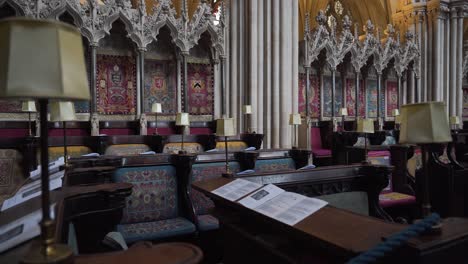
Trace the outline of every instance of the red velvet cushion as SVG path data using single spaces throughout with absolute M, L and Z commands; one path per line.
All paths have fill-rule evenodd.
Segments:
M 322 145 L 321 138 L 320 128 L 316 127 L 312 127 L 311 130 L 311 144 L 312 150 L 318 149 L 322 149 Z
M 312 149 L 312 151 L 314 155 L 314 156 L 319 157 L 331 156 L 332 154 L 331 150 L 327 149 Z
M 105 128 L 107 129 L 100 129 L 99 133 L 101 134 L 110 135 L 135 135 L 135 131 L 133 129 L 123 128 L 117 128 L 109 129 Z
M 175 130 L 172 129 L 168 127 L 164 127 L 166 128 L 157 128 L 158 134 L 161 135 L 169 135 L 176 134 Z M 154 128 L 148 128 L 147 130 L 147 134 L 149 135 L 153 135 L 154 134 L 156 129 Z
M 390 156 L 390 152 L 385 150 L 381 151 L 369 151 L 368 154 L 369 157 L 377 157 L 386 156 Z
M 18 129 L 0 129 L 0 136 L 3 137 L 24 137 L 28 136 L 28 129 L 22 129 L 16 128 Z M 35 132 L 34 130 L 33 133 Z
M 67 136 L 88 136 L 89 134 L 86 129 L 69 129 L 67 128 L 66 130 Z M 56 136 L 61 137 L 63 136 L 63 129 L 59 128 L 54 128 L 49 130 L 49 136 L 54 137 Z

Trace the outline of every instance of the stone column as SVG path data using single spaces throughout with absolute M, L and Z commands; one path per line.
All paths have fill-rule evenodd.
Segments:
M 265 71 L 264 94 L 265 102 L 264 106 L 262 110 L 266 118 L 264 120 L 264 131 L 272 131 L 272 66 L 272 51 L 270 47 L 272 46 L 272 27 L 273 19 L 271 12 L 272 0 L 264 0 L 264 14 L 266 23 L 265 24 L 265 35 L 264 45 L 267 47 L 264 51 L 265 56 L 264 67 Z M 265 133 L 263 144 L 264 148 L 272 148 L 272 133 Z
M 360 75 L 358 71 L 355 74 L 355 116 L 357 121 L 359 117 L 359 102 L 360 104 L 359 96 L 359 92 L 360 86 L 359 88 L 360 82 L 359 78 L 360 76 Z
M 409 103 L 414 103 L 419 102 L 418 93 L 418 92 L 415 88 L 415 82 L 414 73 L 413 69 L 408 69 L 407 72 L 408 76 L 407 85 L 407 91 L 408 91 L 407 95 Z
M 263 128 L 264 116 L 263 110 L 264 104 L 264 64 L 264 27 L 264 14 L 263 1 L 259 0 L 257 6 L 257 17 L 258 21 L 257 26 L 258 41 L 254 44 L 257 45 L 257 65 L 253 64 L 252 65 L 257 68 L 257 75 L 258 73 L 257 82 L 257 93 L 256 95 L 257 99 L 256 103 L 252 103 L 256 106 L 257 112 L 256 112 L 257 121 L 256 125 L 258 133 L 266 134 Z M 256 0 L 252 2 L 257 2 Z
M 258 30 L 258 1 L 250 0 L 249 3 L 249 10 L 248 14 L 249 22 L 249 40 L 248 51 L 250 52 L 248 66 L 249 66 L 248 75 L 248 85 L 249 91 L 246 98 L 252 106 L 252 113 L 251 118 L 247 121 L 250 123 L 249 126 L 252 130 L 261 133 L 258 129 L 258 103 L 257 98 L 258 88 L 258 41 L 259 37 Z
M 432 99 L 436 101 L 442 100 L 441 82 L 442 78 L 442 51 L 443 53 L 442 46 L 442 41 L 443 31 L 444 27 L 442 25 L 443 21 L 442 14 L 438 13 L 433 21 L 434 27 L 434 37 L 433 41 L 434 45 L 433 53 L 434 57 L 434 70 L 432 76 L 433 89 L 432 92 Z
M 292 30 L 291 28 L 292 36 L 292 86 L 292 112 L 297 113 L 299 109 L 298 110 L 299 104 L 299 23 L 297 18 L 299 17 L 299 1 L 292 0 L 291 5 L 292 3 Z
M 292 79 L 292 71 L 291 67 L 292 61 L 292 45 L 298 45 L 298 43 L 292 43 L 292 37 L 291 24 L 293 19 L 298 19 L 292 17 L 292 1 L 296 0 L 280 0 L 280 40 L 281 40 L 280 47 L 281 66 L 280 83 L 281 83 L 280 90 L 280 103 L 281 107 L 280 120 L 281 124 L 280 125 L 280 148 L 291 148 L 291 137 L 289 121 L 289 115 L 292 111 L 292 95 L 291 91 Z
M 413 102 L 410 100 L 408 100 L 408 97 L 409 91 L 407 79 L 408 79 L 408 75 L 407 71 L 405 71 L 402 73 L 401 82 L 402 82 L 401 105 L 402 105 Z M 411 98 L 414 98 L 414 94 L 413 97 Z
M 143 49 L 138 49 L 137 60 L 137 116 L 138 116 L 145 112 L 144 101 L 144 62 L 145 50 Z
M 450 64 L 451 65 L 450 72 L 451 73 L 450 80 L 450 87 L 449 85 L 450 93 L 450 109 L 449 116 L 454 116 L 457 112 L 457 98 L 456 100 L 457 92 L 457 65 L 456 61 L 457 51 L 457 44 L 458 16 L 456 8 L 452 8 L 451 13 L 451 37 L 450 41 L 451 45 L 450 50 L 450 59 L 451 57 Z
M 96 113 L 97 111 L 97 102 L 96 100 L 97 96 L 96 92 L 97 82 L 96 75 L 97 77 L 97 44 L 91 44 L 90 47 L 90 80 L 89 78 L 90 84 L 91 95 L 90 108 L 90 113 Z
M 450 113 L 450 101 L 451 97 L 450 88 L 450 75 L 451 77 L 450 70 L 450 40 L 451 36 L 450 27 L 450 13 L 446 12 L 446 19 L 444 25 L 445 29 L 444 40 L 444 73 L 443 78 L 444 96 L 444 100 L 446 103 L 446 107 L 447 113 Z
M 419 61 L 419 69 L 421 69 L 421 78 L 418 79 L 419 82 L 411 86 L 412 88 L 417 87 L 420 89 L 415 89 L 416 97 L 416 102 L 421 102 L 425 101 L 426 95 L 426 89 L 421 89 L 421 87 L 427 87 L 425 75 L 426 63 L 426 53 L 427 49 L 425 44 L 427 39 L 425 36 L 426 31 L 423 27 L 424 17 L 424 11 L 419 11 L 417 14 L 417 24 L 419 44 L 420 46 L 421 57 Z
M 273 121 L 271 133 L 272 135 L 272 148 L 280 148 L 280 129 L 281 123 L 280 115 L 281 111 L 280 104 L 280 74 L 281 76 L 280 67 L 280 19 L 278 19 L 280 16 L 280 0 L 272 0 L 272 28 L 272 68 L 273 66 L 272 75 L 272 79 L 273 91 L 272 96 L 273 106 L 272 115 L 271 117 Z
M 462 121 L 463 105 L 463 92 L 462 88 L 463 84 L 463 22 L 464 16 L 463 9 L 459 7 L 458 12 L 458 20 L 457 45 L 456 43 L 457 49 L 457 53 L 456 57 L 457 61 L 457 77 L 456 81 L 457 81 L 456 85 L 457 103 L 456 101 L 457 108 L 456 114 Z

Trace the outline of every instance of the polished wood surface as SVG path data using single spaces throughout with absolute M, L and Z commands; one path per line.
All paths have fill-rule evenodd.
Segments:
M 243 237 L 244 241 L 240 243 L 236 250 L 242 250 L 243 243 L 251 247 L 258 244 L 265 250 L 262 255 L 269 254 L 281 258 L 282 263 L 313 263 L 312 259 L 316 261 L 320 258 L 320 263 L 342 263 L 359 253 L 364 252 L 375 246 L 386 238 L 408 227 L 407 225 L 385 222 L 378 219 L 356 214 L 329 206 L 325 207 L 293 226 L 289 226 L 274 220 L 245 207 L 235 202 L 231 202 L 210 192 L 231 181 L 231 179 L 222 178 L 194 183 L 193 188 L 212 198 L 216 205 L 216 214 L 224 226 L 231 231 L 231 240 L 235 237 Z M 442 221 L 442 232 L 438 234 L 426 234 L 409 240 L 404 246 L 385 258 L 381 263 L 395 263 L 399 261 L 405 261 L 405 263 L 441 263 L 446 260 L 450 263 L 467 263 L 468 259 L 466 252 L 468 245 L 468 218 L 447 218 Z M 266 234 L 269 241 L 286 241 L 288 247 L 271 246 L 262 239 L 260 234 Z M 253 255 L 246 257 L 254 260 Z M 236 263 L 228 260 L 224 263 Z
M 201 263 L 203 256 L 203 254 L 199 248 L 193 245 L 186 243 L 166 243 L 154 245 L 149 242 L 141 242 L 134 245 L 127 250 L 123 251 L 109 253 L 85 255 L 81 255 L 74 258 L 74 264 L 127 264 L 131 263 L 140 264 L 154 264 L 192 264 Z

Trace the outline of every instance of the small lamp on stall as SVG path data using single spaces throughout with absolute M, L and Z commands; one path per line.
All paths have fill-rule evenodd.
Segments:
M 249 117 L 252 113 L 252 106 L 250 105 L 243 105 L 242 110 L 242 111 L 244 115 L 244 121 L 246 132 L 247 133 L 251 133 L 250 127 L 249 124 L 250 123 L 248 119 Z
M 162 113 L 162 107 L 161 103 L 153 103 L 152 105 L 151 112 L 155 114 L 155 130 L 154 135 L 158 135 L 157 126 L 158 118 L 158 114 L 161 113 Z
M 232 118 L 222 118 L 217 120 L 216 135 L 217 136 L 224 136 L 225 144 L 225 153 L 226 173 L 222 175 L 228 177 L 232 175 L 232 174 L 229 167 L 228 154 L 228 149 L 227 138 L 230 136 L 235 136 L 236 134 L 234 130 L 234 119 Z
M 295 149 L 297 148 L 297 126 L 300 125 L 301 125 L 301 115 L 299 114 L 290 114 L 289 122 L 290 123 L 288 124 L 293 126 L 292 144 L 292 148 Z
M 27 112 L 28 114 L 28 134 L 30 138 L 32 136 L 31 123 L 31 113 L 36 112 L 37 112 L 36 108 L 35 101 L 29 100 L 31 101 L 26 101 L 22 102 L 22 112 Z
M 364 153 L 364 160 L 361 162 L 364 164 L 370 164 L 369 160 L 368 159 L 368 148 L 367 144 L 368 140 L 367 134 L 372 133 L 374 133 L 374 121 L 371 119 L 359 119 L 357 122 L 357 132 L 360 133 L 364 133 L 365 146 Z
M 457 130 L 459 125 L 460 125 L 460 120 L 458 116 L 451 116 L 450 119 L 450 125 L 451 129 L 456 130 Z
M 398 129 L 398 125 L 402 122 L 401 121 L 399 109 L 393 109 L 392 111 L 392 115 L 394 118 L 394 124 L 395 122 L 394 129 L 396 130 Z
M 181 149 L 179 152 L 179 154 L 185 154 L 187 153 L 184 148 L 184 136 L 186 127 L 190 126 L 189 115 L 188 113 L 177 113 L 176 120 L 176 126 L 182 126 L 182 136 Z
M 48 160 L 48 135 L 47 116 L 48 100 L 90 100 L 90 92 L 85 63 L 82 36 L 76 28 L 70 25 L 56 21 L 14 17 L 1 20 L 0 25 L 0 79 L 2 83 L 0 87 L 0 98 L 31 99 L 37 99 L 39 104 L 40 119 L 41 179 L 41 199 L 42 219 L 40 223 L 41 235 L 40 244 L 34 244 L 27 255 L 22 259 L 21 263 L 68 263 L 72 262 L 73 253 L 69 247 L 55 242 L 55 223 L 50 214 L 50 200 Z
M 349 115 L 348 114 L 347 108 L 340 108 L 339 114 L 341 115 L 342 119 L 342 130 L 345 131 L 345 117 Z
M 423 218 L 429 216 L 431 210 L 429 190 L 428 156 L 430 144 L 451 142 L 452 140 L 445 103 L 441 102 L 426 102 L 428 103 L 423 103 L 404 105 L 401 108 L 401 112 L 402 119 L 400 131 L 400 143 L 416 144 L 421 145 L 423 174 L 417 174 L 417 181 L 421 187 L 422 194 L 421 198 L 422 214 Z M 436 230 L 440 225 L 432 227 Z
M 73 102 L 54 101 L 50 103 L 50 122 L 62 122 L 63 127 L 64 153 L 64 157 L 65 167 L 67 167 L 69 158 L 67 148 L 67 138 L 66 133 L 67 135 L 66 121 L 71 121 L 76 120 L 75 110 Z

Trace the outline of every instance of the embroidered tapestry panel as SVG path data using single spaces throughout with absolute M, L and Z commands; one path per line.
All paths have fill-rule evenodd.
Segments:
M 152 104 L 156 102 L 161 104 L 163 114 L 175 114 L 177 111 L 177 82 L 176 77 L 177 67 L 173 62 L 167 61 L 145 60 L 145 76 L 144 99 L 144 112 L 150 112 Z
M 310 117 L 316 118 L 320 118 L 320 90 L 319 81 L 317 76 L 311 75 L 309 76 L 310 82 L 310 89 L 308 94 L 309 96 L 309 113 Z M 300 74 L 299 77 L 299 113 L 305 116 L 305 103 L 306 93 L 305 95 L 306 87 L 306 74 Z
M 189 63 L 187 66 L 188 94 L 189 113 L 195 115 L 210 115 L 214 113 L 214 90 L 213 73 L 213 69 L 212 65 L 208 64 L 201 64 Z
M 99 113 L 106 114 L 134 114 L 136 111 L 136 68 L 134 58 L 126 56 L 97 55 L 97 78 L 96 91 L 97 109 Z

